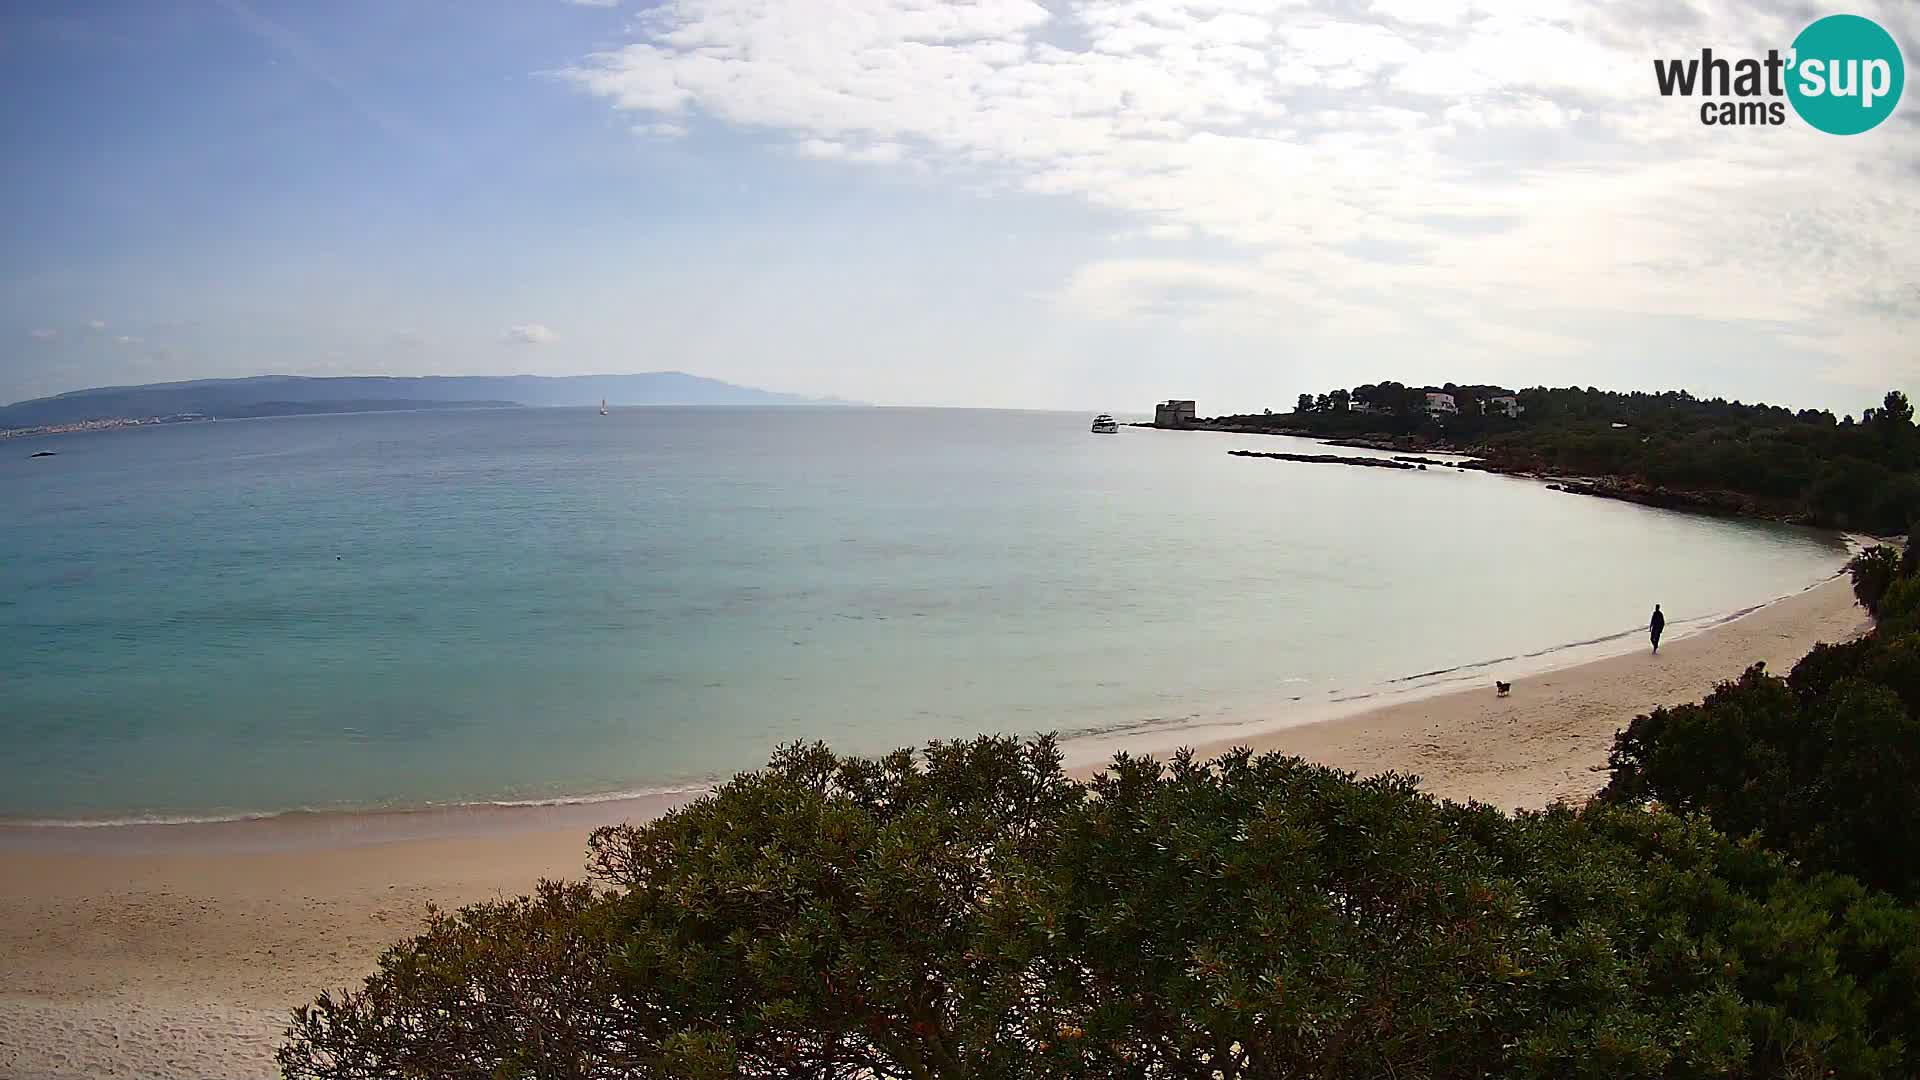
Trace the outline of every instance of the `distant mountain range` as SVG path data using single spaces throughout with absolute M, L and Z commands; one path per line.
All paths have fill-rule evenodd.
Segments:
M 274 375 L 80 390 L 0 407 L 0 429 L 72 424 L 90 421 L 198 414 L 221 418 L 351 411 L 384 411 L 425 408 L 598 405 L 604 398 L 610 405 L 807 405 L 860 403 L 760 390 L 678 372 L 655 372 L 639 374 L 557 377 L 530 376 L 368 377 L 316 378 Z

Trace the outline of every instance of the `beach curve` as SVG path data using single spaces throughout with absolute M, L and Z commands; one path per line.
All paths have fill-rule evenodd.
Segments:
M 0 950 L 11 978 L 0 994 L 0 1073 L 37 1080 L 77 1077 L 260 1078 L 275 1075 L 271 1055 L 290 1010 L 324 989 L 353 985 L 370 970 L 381 949 L 419 925 L 427 904 L 450 906 L 523 893 L 542 877 L 577 877 L 582 872 L 586 831 L 597 823 L 645 818 L 698 795 L 686 792 L 631 802 L 480 808 L 407 819 L 413 832 L 392 833 L 333 814 L 175 827 L 38 830 L 35 843 L 0 843 Z M 1357 773 L 1410 772 L 1441 797 L 1519 808 L 1586 798 L 1603 786 L 1605 756 L 1615 730 L 1651 707 L 1696 700 L 1756 660 L 1781 673 L 1815 644 L 1850 639 L 1868 627 L 1844 577 L 1839 576 L 1668 644 L 1657 658 L 1643 650 L 1516 677 L 1510 697 L 1497 697 L 1488 683 L 1399 701 L 1312 723 L 1239 733 L 1193 747 L 1204 757 L 1237 745 L 1295 754 Z M 1110 749 L 1144 749 L 1122 741 Z

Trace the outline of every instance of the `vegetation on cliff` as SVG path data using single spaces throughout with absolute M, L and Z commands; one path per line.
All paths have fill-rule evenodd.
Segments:
M 1797 519 L 1811 524 L 1900 536 L 1920 519 L 1920 436 L 1907 395 L 1893 390 L 1859 418 L 1718 399 L 1699 399 L 1681 390 L 1654 394 L 1543 387 L 1517 391 L 1518 417 L 1486 404 L 1505 392 L 1498 387 L 1445 385 L 1460 412 L 1429 416 L 1423 390 L 1388 381 L 1313 397 L 1303 395 L 1294 412 L 1211 417 L 1212 425 L 1340 437 L 1379 434 L 1470 450 L 1501 471 L 1610 478 L 1622 487 L 1673 492 L 1724 492 L 1740 498 L 1677 501 Z

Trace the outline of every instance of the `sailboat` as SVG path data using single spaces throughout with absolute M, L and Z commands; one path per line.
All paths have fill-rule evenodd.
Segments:
M 600 407 L 599 413 L 602 417 L 608 415 L 608 408 L 606 399 L 603 398 Z

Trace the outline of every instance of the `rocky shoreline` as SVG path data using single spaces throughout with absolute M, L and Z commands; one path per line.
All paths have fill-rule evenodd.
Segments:
M 1404 470 L 1424 470 L 1427 466 L 1411 464 L 1393 459 L 1345 456 L 1326 454 L 1316 455 L 1260 452 L 1244 450 L 1227 451 L 1230 456 L 1271 459 L 1298 462 L 1336 464 Z
M 1784 509 L 1764 499 L 1724 490 L 1689 490 L 1658 487 L 1619 477 L 1575 476 L 1532 467 L 1495 463 L 1484 447 L 1459 447 L 1432 443 L 1410 436 L 1318 438 L 1308 431 L 1200 422 L 1180 430 L 1249 435 L 1270 435 L 1311 438 L 1325 446 L 1375 450 L 1393 454 L 1387 459 L 1327 454 L 1296 454 L 1232 450 L 1230 456 L 1408 470 L 1447 469 L 1472 470 L 1546 482 L 1550 490 L 1627 502 L 1656 508 L 1799 525 L 1811 525 L 1805 515 Z M 1460 455 L 1466 460 L 1446 461 L 1416 455 L 1420 452 Z M 1153 429 L 1151 423 L 1128 425 Z
M 1593 480 L 1564 480 L 1548 484 L 1548 489 L 1627 502 L 1658 508 L 1708 514 L 1716 516 L 1750 518 L 1799 525 L 1809 524 L 1802 515 L 1780 512 L 1765 505 L 1756 498 L 1722 490 L 1694 491 L 1650 487 L 1610 478 Z

